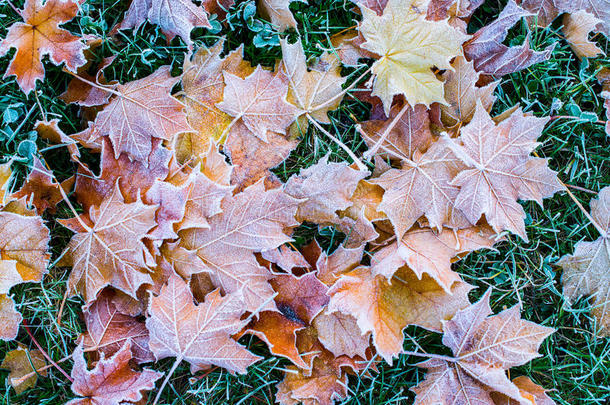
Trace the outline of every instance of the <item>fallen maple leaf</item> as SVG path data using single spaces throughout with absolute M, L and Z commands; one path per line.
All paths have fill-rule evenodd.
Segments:
M 597 77 L 598 81 L 601 83 L 602 87 L 601 97 L 604 99 L 604 107 L 606 111 L 606 121 L 605 130 L 607 135 L 610 136 L 610 69 L 605 68 L 600 71 Z
M 555 405 L 556 403 L 546 394 L 547 390 L 535 383 L 528 377 L 524 376 L 513 378 L 512 383 L 518 387 L 523 398 L 525 398 L 528 405 L 530 404 L 535 405 Z M 494 405 L 518 405 L 522 403 L 497 392 L 492 392 L 490 397 L 494 400 Z
M 498 17 L 494 22 L 483 27 L 473 34 L 472 38 L 465 43 L 463 48 L 465 56 L 474 62 L 475 69 L 486 74 L 499 76 L 519 71 L 537 63 L 547 60 L 554 48 L 555 44 L 549 46 L 540 52 L 532 50 L 529 45 L 529 34 L 521 46 L 509 47 L 501 43 L 506 37 L 509 29 L 523 17 L 533 15 L 517 5 L 514 0 L 510 0 Z
M 131 350 L 129 340 L 112 357 L 100 359 L 92 370 L 88 370 L 82 347 L 78 345 L 73 354 L 74 364 L 71 374 L 73 380 L 72 391 L 76 394 L 85 398 L 74 399 L 68 402 L 67 405 L 82 405 L 93 404 L 118 405 L 127 402 L 138 402 L 144 398 L 142 391 L 148 391 L 154 388 L 156 382 L 163 374 L 146 368 L 142 371 L 133 371 L 128 363 L 131 358 Z
M 270 300 L 274 293 L 268 281 L 272 277 L 270 271 L 257 262 L 254 253 L 275 248 L 291 240 L 284 232 L 285 228 L 298 225 L 294 218 L 299 200 L 291 197 L 281 189 L 264 190 L 263 182 L 259 181 L 242 192 L 224 200 L 222 206 L 223 212 L 209 219 L 209 229 L 196 228 L 184 230 L 179 233 L 182 245 L 187 249 L 195 251 L 207 267 L 214 284 L 226 293 L 242 291 L 247 310 L 254 311 L 263 305 L 263 309 L 274 309 L 275 305 Z
M 14 388 L 16 393 L 19 394 L 30 388 L 35 386 L 39 375 L 47 377 L 47 370 L 42 368 L 46 366 L 46 362 L 41 351 L 37 349 L 33 350 L 29 350 L 20 344 L 17 349 L 12 350 L 7 353 L 0 367 L 1 368 L 10 370 L 8 377 L 9 384 Z M 23 378 L 29 375 L 29 377 Z
M 75 177 L 73 176 L 67 179 L 60 184 L 57 183 L 55 177 L 51 171 L 47 169 L 38 157 L 35 157 L 32 168 L 28 176 L 21 189 L 14 193 L 12 197 L 16 198 L 27 197 L 28 202 L 35 207 L 38 213 L 41 214 L 46 210 L 53 214 L 56 210 L 56 206 L 63 198 L 61 191 L 59 189 L 60 186 L 65 193 L 69 191 L 74 183 Z
M 183 105 L 169 93 L 179 79 L 170 76 L 170 66 L 163 66 L 145 78 L 119 85 L 112 92 L 114 96 L 111 100 L 97 116 L 87 132 L 87 142 L 93 142 L 106 135 L 110 138 L 117 160 L 121 153 L 126 153 L 132 159 L 145 162 L 152 149 L 153 137 L 170 141 L 179 133 L 193 131 L 187 121 Z
M 403 329 L 409 325 L 417 325 L 433 331 L 441 330 L 441 321 L 451 318 L 458 310 L 468 306 L 467 294 L 473 287 L 463 282 L 455 282 L 449 294 L 431 278 L 425 275 L 419 279 L 411 270 L 404 268 L 395 273 L 390 283 L 384 276 L 375 276 L 369 267 L 361 266 L 342 276 L 331 288 L 329 292 L 331 298 L 328 308 L 329 312 L 339 311 L 354 316 L 362 333 L 372 332 L 373 342 L 378 353 L 389 363 L 402 352 L 403 340 Z
M 409 106 L 402 106 L 394 104 L 390 111 L 389 118 L 372 120 L 366 121 L 361 124 L 361 133 L 370 150 L 376 147 L 379 141 L 377 156 L 393 160 L 410 159 L 416 151 L 424 152 L 432 144 L 435 139 L 430 127 L 431 124 L 429 115 L 429 111 L 424 105 L 417 105 L 413 108 Z
M 281 45 L 283 57 L 281 68 L 283 73 L 288 77 L 289 83 L 288 101 L 296 106 L 304 113 L 310 114 L 316 120 L 323 123 L 330 123 L 327 113 L 337 108 L 343 99 L 342 86 L 345 82 L 346 78 L 341 77 L 340 63 L 336 56 L 325 53 L 316 64 L 309 71 L 302 45 L 299 40 L 296 44 L 289 44 L 286 40 L 282 40 Z
M 457 312 L 451 320 L 443 322 L 443 344 L 452 350 L 454 358 L 433 358 L 417 365 L 428 370 L 425 380 L 411 390 L 416 393 L 415 404 L 438 404 L 475 403 L 495 405 L 489 393 L 496 392 L 513 399 L 518 403 L 528 403 L 517 386 L 508 379 L 505 370 L 525 363 L 539 356 L 537 349 L 544 339 L 554 332 L 554 329 L 520 319 L 520 311 L 518 305 L 493 316 L 489 303 L 490 291 L 488 290 L 479 302 Z
M 229 156 L 233 167 L 231 178 L 231 183 L 237 186 L 238 192 L 264 178 L 266 185 L 280 183 L 270 169 L 277 166 L 285 160 L 298 144 L 298 140 L 273 132 L 267 132 L 267 142 L 262 140 L 247 129 L 243 123 L 237 122 L 232 129 L 232 133 L 237 136 L 229 136 L 223 148 Z
M 495 233 L 488 226 L 480 226 L 463 229 L 457 231 L 445 229 L 437 233 L 429 228 L 414 228 L 405 234 L 399 242 L 395 242 L 385 247 L 374 254 L 371 261 L 372 274 L 382 275 L 390 281 L 397 270 L 404 265 L 408 266 L 415 274 L 419 278 L 426 274 L 436 281 L 447 293 L 451 293 L 452 284 L 461 280 L 461 276 L 451 270 L 451 264 L 460 259 L 472 251 L 484 248 L 492 248 L 496 240 L 494 240 Z
M 605 33 L 607 36 L 610 35 L 610 0 L 519 0 L 521 6 L 525 9 L 537 15 L 537 21 L 538 25 L 545 27 L 549 25 L 559 14 L 566 13 L 573 13 L 582 10 L 592 14 L 596 18 L 600 20 L 597 24 L 596 31 Z
M 312 326 L 298 332 L 297 345 L 299 350 L 307 360 L 308 368 L 298 368 L 294 366 L 288 366 L 285 372 L 284 380 L 277 385 L 276 401 L 284 405 L 294 405 L 300 403 L 315 405 L 332 405 L 334 401 L 346 398 L 347 394 L 347 371 L 356 371 L 362 368 L 354 360 L 344 356 L 336 357 L 322 346 L 319 341 L 316 330 Z
M 234 117 L 234 121 L 241 120 L 252 133 L 263 141 L 267 142 L 267 132 L 272 131 L 283 134 L 297 116 L 299 110 L 294 106 L 286 101 L 288 89 L 288 79 L 284 74 L 274 73 L 264 70 L 259 64 L 252 74 L 243 79 L 227 71 L 223 71 L 225 86 L 224 90 L 223 101 L 216 105 L 220 110 Z M 248 98 L 243 96 L 249 94 Z
M 242 298 L 237 292 L 221 297 L 219 290 L 215 290 L 207 295 L 204 302 L 196 305 L 193 300 L 193 295 L 188 286 L 178 275 L 172 275 L 169 279 L 167 285 L 163 286 L 159 295 L 151 297 L 148 311 L 150 315 L 145 322 L 150 334 L 150 347 L 157 360 L 169 357 L 176 357 L 175 365 L 185 360 L 190 363 L 192 372 L 213 365 L 225 368 L 232 372 L 245 373 L 248 366 L 260 359 L 230 337 L 241 330 L 247 322 L 240 319 L 245 310 Z
M 570 46 L 575 53 L 579 58 L 588 57 L 595 57 L 604 52 L 593 42 L 589 41 L 588 36 L 591 31 L 595 30 L 595 27 L 602 21 L 594 16 L 594 15 L 584 10 L 580 10 L 570 14 L 565 14 L 563 21 L 563 31 Z
M 298 221 L 308 221 L 320 224 L 340 222 L 336 211 L 348 209 L 352 204 L 351 197 L 355 191 L 359 181 L 368 176 L 369 172 L 356 170 L 352 168 L 344 162 L 340 163 L 328 162 L 329 155 L 326 155 L 314 165 L 306 169 L 302 169 L 298 175 L 290 177 L 285 187 L 286 193 L 296 198 L 303 199 L 298 208 L 297 217 Z
M 477 222 L 478 218 L 470 221 L 456 204 L 456 199 L 460 192 L 460 188 L 452 183 L 454 177 L 464 169 L 464 165 L 446 145 L 445 142 L 436 142 L 424 153 L 415 151 L 412 159 L 403 157 L 401 169 L 390 169 L 377 178 L 372 179 L 371 182 L 380 186 L 385 189 L 382 201 L 379 205 L 378 210 L 384 212 L 390 220 L 393 226 L 397 237 L 402 238 L 406 231 L 413 226 L 418 219 L 425 215 L 431 227 L 441 230 L 442 226 L 461 228 Z
M 13 340 L 17 335 L 18 327 L 22 319 L 21 315 L 15 310 L 13 300 L 7 295 L 12 287 L 18 284 L 28 282 L 40 282 L 46 273 L 49 262 L 48 244 L 50 239 L 49 231 L 45 225 L 41 217 L 28 213 L 11 212 L 10 207 L 6 207 L 0 211 L 0 340 Z
M 233 120 L 231 116 L 219 110 L 216 104 L 222 101 L 225 86 L 223 70 L 240 77 L 246 77 L 255 70 L 249 63 L 243 60 L 243 46 L 231 52 L 225 57 L 221 58 L 224 41 L 220 40 L 216 44 L 209 48 L 202 46 L 196 51 L 191 60 L 185 59 L 182 78 L 183 91 L 179 98 L 185 105 L 188 121 L 195 131 L 183 135 L 176 146 L 176 154 L 180 162 L 184 162 L 190 158 L 195 157 L 207 150 L 211 139 L 219 141 L 223 133 Z
M 592 312 L 598 322 L 597 326 L 599 334 L 603 336 L 610 336 L 610 187 L 606 187 L 599 192 L 598 199 L 591 201 L 591 217 L 596 228 L 601 234 L 600 238 L 592 242 L 582 241 L 576 244 L 574 254 L 564 256 L 556 263 L 564 269 L 562 279 L 564 293 L 569 300 L 573 300 L 582 295 L 591 295 L 593 301 Z
M 493 94 L 500 81 L 490 83 L 482 87 L 478 87 L 476 84 L 480 77 L 479 73 L 475 70 L 472 62 L 468 62 L 464 57 L 460 56 L 453 61 L 452 65 L 454 71 L 448 70 L 442 75 L 445 82 L 445 94 L 448 105 L 440 105 L 442 123 L 449 128 L 454 127 L 459 124 L 464 125 L 468 123 L 472 118 L 476 108 L 477 100 L 480 100 L 484 108 L 488 111 L 490 111 L 496 99 Z
M 469 18 L 484 2 L 484 0 L 430 0 L 427 11 L 427 18 L 431 20 L 442 20 L 451 17 L 458 17 L 464 19 Z
M 159 26 L 169 42 L 176 36 L 179 36 L 186 44 L 190 49 L 194 45 L 190 37 L 191 30 L 197 27 L 211 28 L 208 18 L 208 14 L 203 6 L 197 5 L 190 0 L 132 0 L 129 8 L 125 14 L 123 21 L 111 30 L 116 31 L 120 29 L 137 29 L 147 20 L 151 23 Z M 209 0 L 202 3 L 209 3 Z
M 378 55 L 379 59 L 372 65 L 372 72 L 375 76 L 372 94 L 378 96 L 382 101 L 386 115 L 388 116 L 394 95 L 402 94 L 411 106 L 422 103 L 428 106 L 434 102 L 445 102 L 442 82 L 437 79 L 431 69 L 434 65 L 440 69 L 451 69 L 450 60 L 459 54 L 462 43 L 466 41 L 468 36 L 448 25 L 447 21 L 427 21 L 423 10 L 419 10 L 413 0 L 390 0 L 385 7 L 382 16 L 364 6 L 360 6 L 364 17 L 358 28 L 366 41 L 361 45 L 364 49 Z
M 0 42 L 0 56 L 5 56 L 12 47 L 18 49 L 3 77 L 14 75 L 22 91 L 28 95 L 36 86 L 36 82 L 44 79 L 45 71 L 41 60 L 46 54 L 54 65 L 64 64 L 69 71 L 76 73 L 78 67 L 87 63 L 83 52 L 87 47 L 79 38 L 59 26 L 75 17 L 79 9 L 80 2 L 75 0 L 47 0 L 43 5 L 42 0 L 26 0 L 24 7 L 19 14 L 25 21 L 15 23 L 10 27 L 5 39 Z
M 556 173 L 548 168 L 548 159 L 530 157 L 530 153 L 538 146 L 537 140 L 549 118 L 538 118 L 523 113 L 519 108 L 497 126 L 479 102 L 471 122 L 461 130 L 461 134 L 456 142 L 450 142 L 450 146 L 455 153 L 469 168 L 459 172 L 450 184 L 461 187 L 454 204 L 473 225 L 484 214 L 487 221 L 497 233 L 507 229 L 527 240 L 524 221 L 525 212 L 517 200 L 533 200 L 541 204 L 543 199 L 564 188 L 557 178 Z
M 109 284 L 135 298 L 138 288 L 143 284 L 153 284 L 145 258 L 146 247 L 142 241 L 147 232 L 155 226 L 154 216 L 157 207 L 144 205 L 139 198 L 134 203 L 125 203 L 117 183 L 111 195 L 105 198 L 99 206 L 92 206 L 87 214 L 83 214 L 79 217 L 58 221 L 75 232 L 66 249 L 64 259 L 73 266 L 68 283 L 71 294 L 80 293 L 88 304 L 95 300 L 99 291 Z
M 289 8 L 290 4 L 296 0 L 257 0 L 259 10 L 264 17 L 270 19 L 273 25 L 277 27 L 278 31 L 282 32 L 288 28 L 297 28 L 297 23 Z M 307 2 L 304 0 L 298 0 L 300 1 Z
M 0 207 L 6 204 L 9 197 L 10 192 L 9 188 L 11 181 L 12 177 L 11 162 L 0 164 Z
M 126 341 L 131 341 L 131 348 L 134 360 L 139 363 L 149 362 L 155 360 L 148 347 L 149 334 L 144 323 L 139 321 L 135 317 L 121 312 L 113 300 L 115 296 L 114 292 L 108 289 L 102 292 L 98 298 L 83 312 L 87 330 L 79 338 L 84 350 L 101 352 L 107 358 L 113 355 L 122 348 Z
M 285 271 L 290 272 L 296 268 L 310 269 L 310 265 L 298 250 L 291 250 L 287 245 L 283 245 L 276 249 L 266 250 L 261 253 L 261 257 L 266 260 L 277 265 L 280 268 Z
M 314 319 L 312 325 L 316 330 L 318 334 L 318 338 L 324 347 L 336 357 L 342 356 L 366 358 L 366 352 L 370 345 L 371 332 L 362 333 L 355 317 L 337 311 L 331 312 L 326 309 Z

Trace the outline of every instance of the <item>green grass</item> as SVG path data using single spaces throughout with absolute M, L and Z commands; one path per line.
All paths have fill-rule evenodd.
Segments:
M 596 338 L 588 300 L 584 298 L 570 306 L 561 295 L 561 271 L 554 264 L 559 257 L 572 252 L 577 241 L 595 239 L 599 235 L 565 192 L 545 201 L 543 208 L 533 203 L 525 203 L 529 244 L 511 234 L 495 251 L 476 252 L 454 266 L 466 281 L 478 287 L 471 295 L 472 300 L 478 299 L 487 288 L 493 287 L 492 304 L 495 311 L 517 304 L 523 305 L 523 318 L 558 329 L 556 333 L 546 340 L 540 349 L 541 357 L 511 371 L 511 376 L 528 375 L 536 382 L 552 390 L 550 394 L 559 404 L 606 404 L 610 402 L 610 339 Z M 595 75 L 602 66 L 610 66 L 610 58 L 598 58 L 584 63 L 578 60 L 562 37 L 558 20 L 550 28 L 532 30 L 531 44 L 538 51 L 555 42 L 556 46 L 550 60 L 504 78 L 496 93 L 498 100 L 493 111 L 498 113 L 517 104 L 539 116 L 574 116 L 574 104 L 604 120 L 603 102 Z M 106 38 L 105 33 L 120 20 L 129 1 L 89 0 L 81 15 L 66 26 L 74 32 L 100 36 L 106 40 L 94 53 L 98 59 L 113 55 L 117 57 L 107 72 L 107 77 L 125 82 L 146 76 L 162 65 L 171 64 L 176 75 L 180 73 L 187 47 L 177 38 L 169 44 L 155 26 L 147 24 L 135 32 L 124 32 L 114 39 Z M 58 99 L 71 78 L 59 68 L 45 62 L 46 79 L 37 98 L 23 95 L 13 79 L 0 79 L 0 161 L 15 158 L 19 184 L 28 169 L 27 140 L 36 140 L 32 129 L 37 119 L 59 118 L 66 133 L 78 132 L 85 125 L 75 106 L 67 106 Z M 255 353 L 264 355 L 266 359 L 252 366 L 247 376 L 233 376 L 224 371 L 213 371 L 204 378 L 193 377 L 184 363 L 177 369 L 162 397 L 165 403 L 245 404 L 274 403 L 275 383 L 282 379 L 282 369 L 289 363 L 270 356 L 263 343 L 251 336 L 241 339 Z M 601 125 L 582 119 L 556 119 L 546 126 L 537 154 L 550 158 L 550 165 L 565 183 L 596 192 L 610 184 L 610 156 L 609 139 Z M 68 299 L 59 325 L 56 318 L 66 288 L 67 270 L 53 266 L 42 284 L 20 285 L 11 291 L 33 335 L 47 353 L 56 361 L 70 355 L 83 325 L 80 316 L 80 298 Z M 369 378 L 350 378 L 348 404 L 394 404 L 411 402 L 414 396 L 408 391 L 425 376 L 413 365 L 420 359 L 402 355 L 393 365 L 379 364 L 379 373 Z M 319 55 L 322 49 L 328 49 L 330 36 L 356 24 L 358 17 L 352 10 L 354 5 L 346 0 L 311 0 L 309 5 L 295 3 L 292 8 L 298 21 L 301 38 L 308 56 Z M 251 27 L 265 25 L 259 18 L 246 20 L 242 17 L 252 1 L 239 3 L 227 15 L 232 27 L 216 32 L 200 29 L 193 31 L 196 46 L 210 44 L 225 35 L 227 51 L 245 43 L 245 57 L 252 62 L 272 66 L 281 54 L 268 24 L 262 34 Z M 1 402 L 8 404 L 60 404 L 73 397 L 69 383 L 57 370 L 50 369 L 47 378 L 40 378 L 36 387 L 18 395 L 9 387 L 4 370 L 0 375 L 5 386 Z M 299 146 L 275 172 L 284 179 L 330 152 L 334 161 L 349 161 L 349 157 L 323 135 L 310 128 Z M 348 96 L 333 116 L 329 129 L 358 154 L 365 148 L 355 131 L 353 118 L 367 119 L 366 105 Z M 405 332 L 405 350 L 416 350 L 415 341 L 429 352 L 446 353 L 438 335 L 410 326 Z M 51 149 L 41 153 L 59 178 L 66 178 L 75 170 L 62 149 Z M 316 237 L 326 249 L 336 246 L 343 236 L 329 229 L 318 233 L 315 227 L 305 225 L 298 232 L 301 243 Z M 475 28 L 492 21 L 498 14 L 503 2 L 491 0 L 478 10 L 470 25 Z M 57 258 L 71 234 L 46 216 L 52 232 L 53 261 Z M 18 17 L 5 1 L 0 6 L 0 37 Z M 527 33 L 526 23 L 520 23 L 510 31 L 506 44 L 521 44 Z M 17 341 L 34 348 L 32 340 L 22 327 L 16 342 L 0 343 L 0 353 L 16 348 Z M 574 194 L 587 207 L 594 194 L 573 189 Z M 594 38 L 606 53 L 610 51 L 607 40 L 600 34 Z M 153 365 L 156 370 L 167 371 L 172 362 L 168 360 Z M 58 217 L 72 216 L 63 203 L 58 210 Z M 258 42 L 268 41 L 268 46 L 257 48 L 251 44 L 258 35 Z M 0 71 L 7 69 L 7 57 L 0 59 Z M 60 366 L 69 372 L 72 361 L 64 361 Z M 37 139 L 38 148 L 43 151 L 47 144 Z M 298 33 L 291 32 L 287 36 L 296 40 Z M 21 7 L 24 1 L 14 1 L 14 6 Z

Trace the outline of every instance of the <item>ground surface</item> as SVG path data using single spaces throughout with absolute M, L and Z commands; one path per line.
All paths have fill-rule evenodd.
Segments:
M 478 298 L 489 286 L 493 286 L 492 303 L 495 311 L 521 303 L 524 318 L 558 329 L 541 347 L 541 357 L 522 367 L 513 369 L 514 375 L 529 375 L 535 382 L 554 390 L 549 394 L 560 404 L 607 404 L 610 400 L 610 339 L 595 338 L 587 300 L 583 299 L 570 306 L 561 295 L 560 270 L 553 264 L 559 257 L 572 251 L 578 240 L 594 240 L 599 235 L 565 192 L 545 201 L 544 208 L 532 203 L 526 203 L 528 243 L 510 234 L 496 252 L 486 251 L 474 253 L 455 266 L 466 281 L 478 287 L 470 298 Z M 580 62 L 566 43 L 556 21 L 550 28 L 533 30 L 530 39 L 533 48 L 540 50 L 552 43 L 557 44 L 549 61 L 504 78 L 495 95 L 499 96 L 493 112 L 498 113 L 517 104 L 539 116 L 570 116 L 575 118 L 555 118 L 545 129 L 537 155 L 550 158 L 550 165 L 566 184 L 576 186 L 572 191 L 585 207 L 601 188 L 610 184 L 610 145 L 602 124 L 593 121 L 604 119 L 603 102 L 595 75 L 602 66 L 610 67 L 610 57 Z M 255 338 L 244 338 L 250 349 L 267 358 L 251 367 L 248 375 L 237 377 L 222 371 L 214 371 L 203 377 L 192 378 L 185 364 L 177 369 L 163 395 L 163 403 L 249 404 L 254 403 L 273 403 L 275 385 L 282 377 L 281 370 L 288 362 L 270 356 L 263 344 Z M 27 139 L 35 140 L 34 123 L 43 118 L 60 118 L 68 134 L 83 129 L 76 108 L 57 99 L 70 77 L 46 62 L 47 75 L 38 99 L 24 96 L 13 79 L 0 79 L 0 161 L 27 154 Z M 56 320 L 60 303 L 65 292 L 68 270 L 53 267 L 41 285 L 27 284 L 13 288 L 12 293 L 34 338 L 53 359 L 59 361 L 71 354 L 83 325 L 78 316 L 82 302 L 76 297 L 68 300 L 59 325 Z M 147 24 L 136 32 L 127 31 L 119 36 L 119 41 L 105 41 L 96 52 L 98 57 L 116 56 L 107 78 L 125 82 L 146 76 L 162 65 L 171 63 L 176 74 L 180 73 L 186 47 L 177 39 L 168 45 L 157 27 Z M 245 57 L 252 62 L 272 66 L 280 55 L 277 37 L 270 26 L 256 17 L 244 19 L 254 1 L 246 1 L 233 7 L 227 17 L 230 24 L 215 32 L 199 29 L 191 33 L 197 45 L 214 43 L 219 37 L 226 36 L 228 50 L 245 43 Z M 352 11 L 353 4 L 346 0 L 310 0 L 310 6 L 297 2 L 292 6 L 307 55 L 318 54 L 329 47 L 331 35 L 355 26 L 359 16 Z M 374 378 L 350 381 L 350 398 L 344 403 L 381 404 L 409 403 L 414 396 L 408 391 L 424 376 L 414 365 L 418 359 L 404 355 L 391 366 L 382 364 Z M 60 372 L 52 368 L 36 387 L 19 396 L 11 389 L 2 371 L 2 403 L 13 404 L 60 404 L 73 397 L 69 383 Z M 103 37 L 121 18 L 128 5 L 128 0 L 88 0 L 79 16 L 66 26 L 73 31 Z M 347 160 L 345 154 L 311 130 L 285 163 L 274 171 L 283 178 L 314 163 L 331 149 L 334 161 Z M 367 107 L 349 96 L 334 114 L 331 129 L 357 154 L 365 148 L 354 128 L 353 118 L 366 119 Z M 415 328 L 407 328 L 405 350 L 416 350 L 412 337 L 416 337 L 437 353 L 445 352 L 438 335 Z M 40 150 L 61 180 L 74 170 L 63 150 L 49 148 Z M 342 237 L 329 230 L 319 233 L 305 225 L 298 233 L 301 244 L 315 237 L 327 248 L 332 249 Z M 478 10 L 470 24 L 470 31 L 494 19 L 505 2 L 491 0 Z M 48 223 L 52 231 L 52 245 L 55 259 L 69 240 L 71 234 L 54 223 Z M 0 0 L 0 37 L 18 17 L 6 2 Z M 0 354 L 15 348 L 18 342 L 34 348 L 32 339 L 22 327 L 16 342 L 0 343 Z M 512 29 L 506 43 L 522 43 L 528 30 L 524 22 Z M 594 38 L 606 54 L 610 50 L 604 36 Z M 172 360 L 156 363 L 155 369 L 167 372 Z M 27 171 L 27 158 L 18 165 L 22 175 Z M 59 217 L 71 216 L 65 207 L 59 206 Z M 69 359 L 59 364 L 69 372 L 72 363 Z M 0 71 L 6 70 L 8 58 L 1 58 Z M 577 104 L 582 111 L 594 114 L 578 117 Z M 14 0 L 13 5 L 20 8 L 24 2 Z

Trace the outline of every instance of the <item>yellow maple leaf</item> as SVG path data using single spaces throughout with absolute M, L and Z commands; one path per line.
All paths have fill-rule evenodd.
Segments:
M 394 94 L 403 94 L 410 105 L 423 104 L 428 106 L 434 102 L 440 102 L 445 104 L 443 83 L 437 79 L 431 68 L 435 66 L 440 69 L 451 69 L 450 60 L 461 53 L 461 46 L 469 36 L 450 26 L 446 21 L 429 21 L 425 19 L 426 11 L 413 0 L 390 0 L 381 15 L 361 5 L 363 17 L 359 29 L 366 41 L 361 47 L 381 56 L 372 66 L 372 72 L 375 76 L 372 94 L 378 96 L 383 102 L 385 112 L 388 116 Z

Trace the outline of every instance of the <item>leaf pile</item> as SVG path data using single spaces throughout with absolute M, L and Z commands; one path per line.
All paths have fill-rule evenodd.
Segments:
M 502 43 L 510 27 L 536 12 L 541 25 L 564 13 L 566 35 L 580 58 L 601 52 L 587 39 L 589 31 L 607 33 L 608 14 L 591 2 L 510 1 L 495 21 L 468 36 L 465 26 L 482 1 L 407 0 L 355 1 L 363 17 L 354 32 L 335 41 L 336 50 L 308 62 L 300 42 L 281 41 L 282 58 L 273 69 L 249 64 L 241 48 L 225 53 L 223 41 L 195 50 L 190 34 L 194 27 L 210 27 L 209 15 L 221 13 L 233 2 L 135 0 L 111 34 L 149 22 L 158 25 L 169 41 L 178 35 L 191 50 L 179 76 L 173 78 L 169 64 L 143 78 L 126 83 L 106 82 L 103 71 L 113 60 L 104 61 L 92 75 L 79 68 L 88 63 L 84 51 L 95 39 L 76 36 L 59 26 L 75 16 L 82 2 L 70 0 L 27 0 L 21 14 L 24 22 L 15 23 L 0 44 L 0 55 L 17 48 L 5 76 L 13 76 L 27 95 L 44 79 L 43 55 L 75 76 L 61 99 L 85 109 L 86 124 L 80 132 L 65 135 L 58 120 L 37 123 L 39 137 L 67 147 L 75 168 L 74 176 L 60 183 L 42 159 L 37 159 L 20 191 L 9 193 L 10 162 L 0 166 L 1 205 L 0 214 L 0 338 L 16 339 L 21 318 L 8 292 L 17 283 L 40 282 L 49 265 L 49 231 L 40 215 L 46 215 L 74 233 L 56 266 L 70 267 L 67 294 L 82 296 L 85 330 L 78 339 L 71 376 L 75 398 L 69 403 L 140 403 L 155 388 L 157 402 L 178 364 L 187 361 L 193 374 L 216 366 L 240 374 L 262 358 L 237 341 L 243 335 L 254 335 L 267 345 L 270 353 L 289 360 L 284 379 L 276 386 L 278 403 L 330 404 L 347 397 L 349 376 L 375 374 L 378 362 L 392 363 L 403 351 L 403 329 L 412 324 L 440 334 L 453 356 L 419 352 L 410 354 L 429 359 L 417 365 L 427 370 L 426 378 L 413 388 L 416 404 L 464 404 L 553 403 L 542 388 L 524 376 L 509 380 L 508 370 L 538 357 L 538 347 L 553 330 L 521 319 L 518 306 L 492 316 L 489 291 L 476 304 L 469 301 L 470 286 L 451 266 L 474 250 L 494 248 L 509 233 L 528 239 L 522 200 L 539 202 L 565 189 L 555 172 L 534 152 L 548 118 L 537 118 L 517 107 L 493 117 L 494 91 L 503 76 L 547 59 L 553 47 L 537 52 L 526 42 L 510 47 Z M 332 161 L 328 155 L 284 181 L 270 171 L 286 159 L 310 125 L 338 142 L 323 126 L 346 94 L 358 85 L 355 95 L 371 105 L 371 119 L 356 126 L 369 149 L 360 157 L 349 151 L 353 164 Z M 592 205 L 591 218 L 601 235 L 595 242 L 580 242 L 574 254 L 561 260 L 565 296 L 592 295 L 600 334 L 609 335 L 610 193 L 606 188 Z M 294 234 L 304 222 L 337 229 L 347 237 L 330 255 L 315 240 L 295 248 Z M 28 377 L 33 367 L 46 369 L 40 354 L 32 352 L 33 364 L 25 363 L 22 347 L 6 357 L 4 364 L 14 371 L 18 391 L 36 383 Z M 287 1 L 262 0 L 260 11 L 281 29 L 297 27 Z M 347 83 L 340 67 L 355 65 L 364 58 L 372 59 L 369 82 Z M 141 365 L 174 357 L 173 368 L 164 374 Z M 71 218 L 55 218 L 55 206 L 63 201 L 74 214 Z M 80 155 L 99 155 L 99 170 Z

